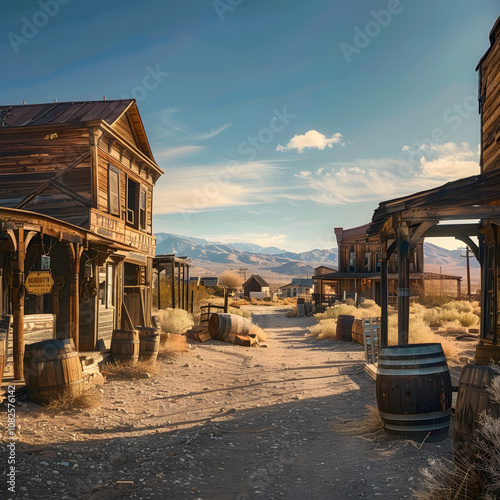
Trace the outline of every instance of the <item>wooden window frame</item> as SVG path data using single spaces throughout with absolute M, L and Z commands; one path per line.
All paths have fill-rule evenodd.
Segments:
M 108 213 L 119 218 L 121 217 L 121 210 L 120 187 L 120 182 L 121 170 L 117 167 L 111 164 L 108 164 Z M 117 174 L 117 191 L 116 195 L 117 209 L 116 211 L 113 210 L 112 197 L 114 197 L 111 190 L 111 178 L 112 174 Z

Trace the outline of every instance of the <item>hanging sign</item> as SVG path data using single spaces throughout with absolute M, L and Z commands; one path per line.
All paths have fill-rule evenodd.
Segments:
M 29 294 L 40 295 L 51 293 L 54 281 L 49 271 L 38 271 L 29 273 L 25 281 L 25 285 L 26 289 Z

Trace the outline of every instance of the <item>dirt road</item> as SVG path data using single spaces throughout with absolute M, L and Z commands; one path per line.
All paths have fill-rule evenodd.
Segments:
M 127 498 L 224 500 L 229 499 L 329 499 L 380 498 L 385 500 L 411 498 L 420 480 L 419 469 L 436 457 L 451 458 L 451 439 L 435 444 L 425 443 L 419 450 L 413 442 L 388 439 L 383 432 L 358 435 L 349 429 L 361 427 L 367 412 L 366 405 L 376 406 L 374 381 L 363 371 L 361 345 L 305 339 L 306 328 L 314 323 L 314 318 L 287 318 L 284 309 L 268 307 L 252 307 L 253 319 L 268 335 L 267 348 L 246 348 L 215 342 L 195 343 L 190 351 L 162 364 L 160 373 L 144 380 L 107 382 L 103 387 L 103 404 L 97 409 L 51 417 L 30 402 L 17 408 L 18 431 L 16 493 L 9 495 L 3 482 L 0 498 L 102 499 Z

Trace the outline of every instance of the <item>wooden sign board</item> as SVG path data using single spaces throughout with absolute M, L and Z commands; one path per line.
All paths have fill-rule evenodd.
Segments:
M 51 293 L 54 281 L 49 271 L 38 271 L 29 273 L 25 281 L 25 285 L 26 289 L 29 294 L 40 295 Z

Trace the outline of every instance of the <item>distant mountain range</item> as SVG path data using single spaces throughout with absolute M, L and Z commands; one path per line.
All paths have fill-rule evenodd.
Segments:
M 323 265 L 336 269 L 338 260 L 338 248 L 326 249 L 316 249 L 306 252 L 296 253 L 273 247 L 265 247 L 255 244 L 238 242 L 234 243 L 224 243 L 209 241 L 204 239 L 166 233 L 159 233 L 155 235 L 157 239 L 157 255 L 174 253 L 179 256 L 185 256 L 193 260 L 197 267 L 205 268 L 210 272 L 218 272 L 226 268 L 237 268 L 248 267 L 249 273 L 267 271 L 280 275 L 293 276 L 310 276 L 314 274 L 314 268 Z M 460 250 L 448 250 L 431 243 L 424 242 L 424 255 L 426 270 L 436 272 L 462 275 L 465 271 L 466 259 L 460 256 L 465 252 Z M 478 263 L 473 256 L 470 261 L 472 270 L 479 267 Z

